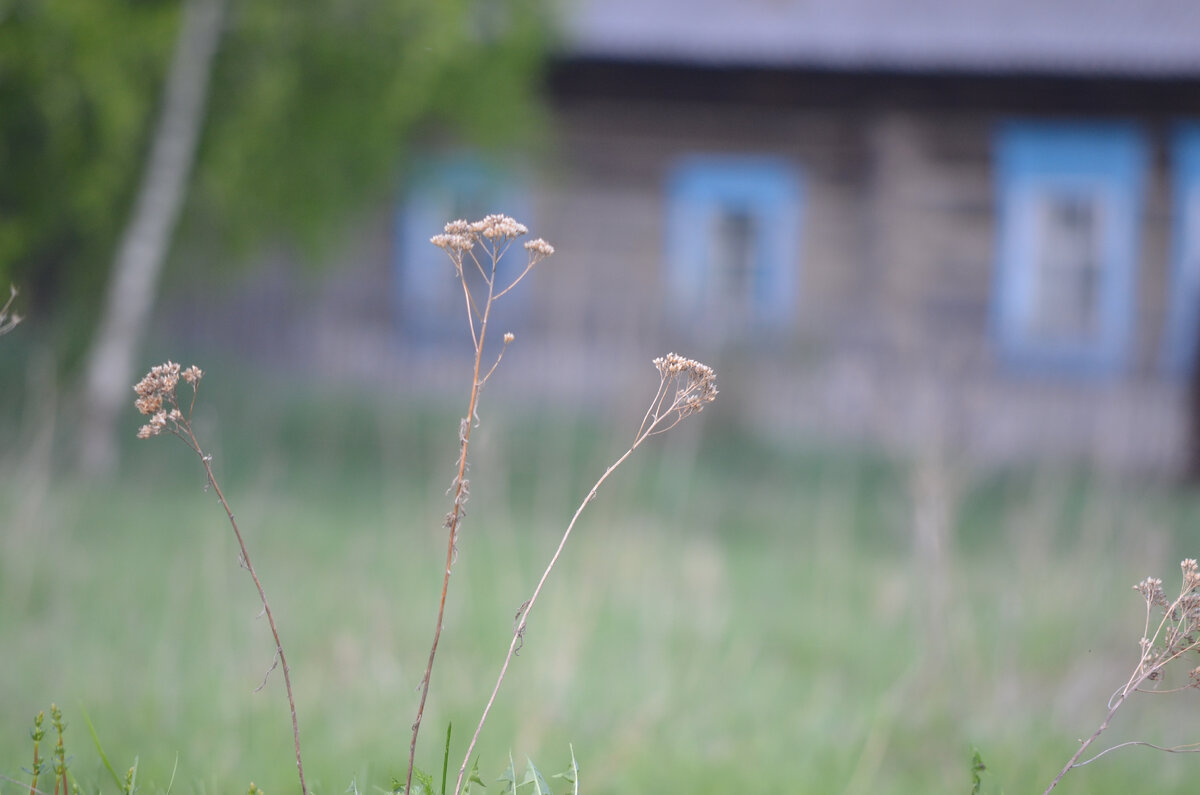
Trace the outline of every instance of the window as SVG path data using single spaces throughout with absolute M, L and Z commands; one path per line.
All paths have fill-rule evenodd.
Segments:
M 667 285 L 669 314 L 675 322 L 721 338 L 735 337 L 755 331 L 784 328 L 792 322 L 796 297 L 796 244 L 799 231 L 802 196 L 799 180 L 790 164 L 781 159 L 761 157 L 696 156 L 683 159 L 671 174 L 668 187 L 667 240 Z
M 1173 149 L 1173 220 L 1172 261 L 1168 285 L 1167 322 L 1163 342 L 1163 366 L 1169 374 L 1182 377 L 1190 376 L 1196 367 L 1198 335 L 1200 331 L 1200 124 L 1187 124 L 1177 129 Z
M 1095 374 L 1116 373 L 1124 364 L 1132 333 L 1137 244 L 1145 154 L 1143 139 L 1133 127 L 1115 124 L 1013 124 L 1005 126 L 998 136 L 996 154 L 999 218 L 994 318 L 999 349 L 1009 363 L 1018 367 Z
M 409 339 L 426 344 L 458 339 L 469 333 L 464 320 L 465 307 L 462 290 L 456 274 L 445 253 L 428 242 L 432 236 L 441 232 L 447 222 L 456 219 L 477 220 L 491 213 L 504 213 L 530 226 L 527 194 L 507 171 L 472 155 L 428 159 L 412 174 L 396 217 L 395 272 L 396 302 L 401 330 Z M 494 306 L 491 319 L 507 330 L 517 331 L 527 303 L 527 291 L 515 290 Z M 500 260 L 498 282 L 503 283 L 519 274 L 526 264 L 525 251 L 517 245 Z M 482 279 L 480 275 L 467 270 L 468 278 Z

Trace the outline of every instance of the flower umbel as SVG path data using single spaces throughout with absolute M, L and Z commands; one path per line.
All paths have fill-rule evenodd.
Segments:
M 147 438 L 160 435 L 165 429 L 187 441 L 187 437 L 183 433 L 192 415 L 192 406 L 196 405 L 196 390 L 204 373 L 195 364 L 181 372 L 178 364 L 168 360 L 165 364 L 156 365 L 137 383 L 132 386 L 139 398 L 132 402 L 139 412 L 150 418 L 150 422 L 138 429 L 138 438 Z M 186 415 L 179 409 L 179 400 L 176 394 L 180 377 L 192 387 L 192 400 Z
M 158 435 L 165 429 L 179 436 L 189 420 L 198 384 L 203 374 L 194 364 L 182 372 L 179 363 L 169 362 L 155 366 L 133 387 L 137 397 L 134 405 L 140 413 L 150 417 L 149 422 L 138 430 L 137 437 L 143 439 Z M 177 399 L 177 387 L 180 377 L 192 387 L 193 393 L 187 416 L 180 410 Z
M 661 377 L 658 391 L 639 429 L 638 437 L 665 432 L 687 417 L 700 411 L 717 397 L 715 373 L 711 367 L 672 352 L 652 360 Z

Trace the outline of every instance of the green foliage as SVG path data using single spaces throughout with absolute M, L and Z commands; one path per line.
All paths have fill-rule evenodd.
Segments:
M 171 51 L 179 4 L 172 2 L 130 2 L 126 0 L 14 0 L 0 9 L 4 43 L 0 54 L 0 175 L 0 283 L 15 282 L 38 309 L 29 313 L 41 319 L 52 304 L 63 307 L 60 319 L 77 334 L 93 323 L 95 297 L 104 282 L 112 250 L 140 169 L 152 116 Z
M 566 770 L 553 776 L 553 777 L 562 779 L 568 783 L 571 787 L 571 795 L 579 795 L 579 771 L 572 744 L 570 747 L 571 757 L 571 764 Z
M 466 782 L 462 791 L 463 795 L 479 795 L 477 790 L 473 785 L 478 784 L 480 788 L 486 789 L 486 785 L 483 781 L 480 775 L 478 758 L 476 758 L 467 774 Z
M 971 770 L 972 782 L 971 795 L 980 795 L 982 784 L 982 772 L 986 770 L 986 766 L 982 760 L 980 752 L 977 748 L 972 748 Z
M 119 788 L 123 786 L 122 780 L 109 760 L 102 747 L 97 731 L 86 710 L 81 707 L 81 713 L 88 728 L 98 755 L 103 765 Z
M 529 795 L 554 795 L 545 777 L 536 766 L 530 757 L 527 757 L 527 763 L 523 777 L 518 782 L 515 764 L 510 752 L 508 766 L 498 779 L 503 785 L 500 795 L 519 793 L 527 787 Z M 571 747 L 571 766 L 564 773 L 556 774 L 552 778 L 562 778 L 572 786 L 572 793 L 578 795 L 578 767 Z M 482 782 L 477 778 L 477 762 L 472 769 L 470 781 L 475 781 L 482 786 Z M 469 783 L 464 789 L 464 795 L 472 791 Z
M 531 758 L 527 757 L 527 763 L 526 772 L 523 780 L 521 786 L 532 785 L 534 795 L 552 795 L 552 792 L 543 776 L 534 764 Z
M 242 0 L 231 2 L 211 84 L 206 124 L 181 231 L 181 263 L 202 261 L 207 269 L 268 239 L 288 238 L 316 255 L 353 212 L 393 189 L 409 145 L 420 136 L 487 146 L 510 143 L 538 127 L 533 87 L 547 37 L 539 0 L 507 0 L 484 4 L 458 0 L 443 2 Z M 14 0 L 0 7 L 4 42 L 0 54 L 0 286 L 13 281 L 25 294 L 25 312 L 40 323 L 55 321 L 68 364 L 93 326 L 116 244 L 140 178 L 180 20 L 180 0 Z
M 297 238 L 311 250 L 319 248 L 340 219 L 393 186 L 408 140 L 425 130 L 444 138 L 447 129 L 476 144 L 506 143 L 533 128 L 537 116 L 531 92 L 547 30 L 536 3 L 526 0 L 484 4 L 459 0 L 435 3 L 398 3 L 387 0 L 350 0 L 340 3 L 253 0 L 234 4 L 231 29 L 220 56 L 192 211 L 189 240 L 212 240 L 212 232 L 243 247 L 275 233 Z
M 442 774 L 441 795 L 445 795 L 446 789 L 446 782 L 449 760 L 451 735 L 452 731 L 452 721 L 447 727 L 446 738 L 443 757 Z

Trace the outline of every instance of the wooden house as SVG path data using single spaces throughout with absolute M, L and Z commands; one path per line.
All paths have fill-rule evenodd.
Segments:
M 509 161 L 453 150 L 430 150 L 386 221 L 388 245 L 367 246 L 372 277 L 331 307 L 365 316 L 353 296 L 368 293 L 380 319 L 376 334 L 347 339 L 344 324 L 328 322 L 327 358 L 349 367 L 348 347 L 363 351 L 363 364 L 391 356 L 422 383 L 438 381 L 431 362 L 447 340 L 462 343 L 461 298 L 439 251 L 427 243 L 445 220 L 499 210 L 518 218 L 559 250 L 500 316 L 527 346 L 505 356 L 525 388 L 600 396 L 636 388 L 650 358 L 673 349 L 717 367 L 723 410 L 768 433 L 916 450 L 935 443 L 988 462 L 1067 458 L 1125 470 L 1175 468 L 1187 457 L 1189 388 L 1200 329 L 1200 8 L 1187 0 L 1020 2 L 993 0 L 691 0 L 567 0 L 560 8 L 563 36 L 546 79 L 547 129 L 533 152 Z M 619 373 L 597 383 L 600 365 Z

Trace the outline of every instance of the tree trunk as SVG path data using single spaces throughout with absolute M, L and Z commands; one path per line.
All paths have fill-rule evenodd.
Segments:
M 134 359 L 148 324 L 162 267 L 186 191 L 204 119 L 209 80 L 222 26 L 226 0 L 185 0 L 175 52 L 164 88 L 161 111 L 133 209 L 115 255 L 109 287 L 96 335 L 87 359 L 82 400 L 83 425 L 80 431 L 79 465 L 84 473 L 94 476 L 112 472 L 117 462 L 116 422 L 120 412 L 132 399 L 131 386 L 135 380 Z

